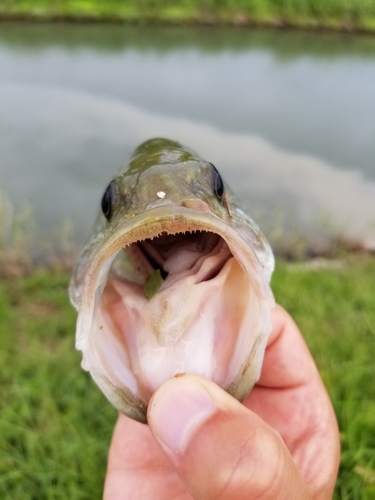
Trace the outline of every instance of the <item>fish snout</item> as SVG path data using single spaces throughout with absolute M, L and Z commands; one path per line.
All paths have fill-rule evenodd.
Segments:
M 202 212 L 207 213 L 211 213 L 211 210 L 208 204 L 202 200 L 198 198 L 186 198 L 176 197 L 174 193 L 169 191 L 166 189 L 164 190 L 156 191 L 155 195 L 151 201 L 146 205 L 146 210 L 149 210 L 165 206 L 173 206 L 191 209 Z

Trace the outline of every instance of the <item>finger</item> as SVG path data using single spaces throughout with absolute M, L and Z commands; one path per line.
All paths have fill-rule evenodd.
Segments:
M 184 489 L 169 460 L 162 452 L 152 435 L 148 426 L 132 420 L 125 416 L 120 414 L 114 430 L 113 436 L 108 458 L 108 465 L 103 496 L 103 500 L 137 500 L 142 499 L 163 500 L 169 496 L 169 498 L 180 498 L 181 493 Z
M 260 379 L 256 384 L 264 387 L 281 388 L 289 388 L 308 383 L 313 377 L 319 377 L 315 364 L 303 338 L 296 324 L 286 311 L 281 306 L 277 305 L 272 312 L 272 320 L 273 328 L 269 338 L 265 353 Z
M 189 375 L 185 375 L 166 382 L 155 394 L 149 405 L 148 418 L 150 429 L 157 441 L 175 466 L 177 474 L 195 499 L 204 500 L 274 499 L 309 499 L 313 497 L 309 486 L 305 484 L 298 472 L 291 456 L 279 434 L 254 413 L 249 410 L 213 383 L 201 377 Z
M 260 379 L 243 403 L 247 407 L 258 415 L 279 432 L 291 453 L 299 471 L 304 480 L 314 485 L 316 491 L 326 491 L 331 484 L 331 492 L 336 480 L 340 454 L 340 444 L 338 427 L 332 404 L 324 387 L 311 355 L 295 323 L 285 310 L 277 305 L 272 314 L 273 329 L 266 350 Z

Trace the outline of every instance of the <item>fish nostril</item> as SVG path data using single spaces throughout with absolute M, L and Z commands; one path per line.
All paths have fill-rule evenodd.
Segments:
M 149 202 L 146 206 L 146 210 L 147 210 L 160 207 L 173 205 L 173 201 L 169 198 L 167 196 L 162 198 L 158 197 L 155 199 Z
M 204 201 L 197 199 L 190 199 L 192 200 L 187 200 L 180 203 L 180 206 L 186 208 L 194 209 L 207 213 L 211 213 L 211 211 L 209 207 Z

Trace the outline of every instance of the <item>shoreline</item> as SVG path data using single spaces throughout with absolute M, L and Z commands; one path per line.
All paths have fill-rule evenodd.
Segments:
M 45 24 L 49 23 L 74 24 L 114 24 L 126 26 L 136 26 L 145 27 L 149 26 L 172 27 L 206 27 L 210 28 L 223 27 L 238 29 L 258 29 L 267 30 L 314 32 L 360 35 L 375 35 L 375 18 L 371 18 L 363 22 L 339 19 L 324 20 L 315 18 L 301 18 L 275 17 L 267 19 L 263 19 L 249 16 L 240 12 L 229 16 L 222 16 L 218 14 L 199 15 L 199 14 L 172 17 L 161 13 L 146 16 L 142 15 L 135 15 L 127 16 L 113 12 L 109 14 L 91 11 L 87 13 L 75 12 L 47 12 L 42 11 L 30 12 L 25 11 L 15 12 L 5 12 L 0 10 L 0 25 L 4 23 L 26 23 Z

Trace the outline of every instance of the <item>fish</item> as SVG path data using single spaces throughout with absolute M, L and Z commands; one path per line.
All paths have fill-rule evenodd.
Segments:
M 87 370 L 109 401 L 122 413 L 140 422 L 147 423 L 147 407 L 152 394 L 168 379 L 183 373 L 197 374 L 210 379 L 240 401 L 246 397 L 259 377 L 268 336 L 271 330 L 271 311 L 275 303 L 270 282 L 275 263 L 272 249 L 257 225 L 243 210 L 216 167 L 188 148 L 173 140 L 156 138 L 143 142 L 134 152 L 127 167 L 111 180 L 104 192 L 93 232 L 75 265 L 69 288 L 71 302 L 78 312 L 76 332 L 76 348 L 82 352 L 82 369 Z

